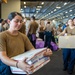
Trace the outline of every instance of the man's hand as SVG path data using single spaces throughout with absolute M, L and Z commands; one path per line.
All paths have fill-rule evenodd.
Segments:
M 44 53 L 44 56 L 51 56 L 52 54 L 52 50 L 48 48 Z

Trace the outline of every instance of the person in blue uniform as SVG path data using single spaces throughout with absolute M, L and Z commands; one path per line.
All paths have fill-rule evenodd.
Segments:
M 64 66 L 63 70 L 66 71 L 68 70 L 68 73 L 71 74 L 73 73 L 75 60 L 75 49 L 73 48 L 71 48 L 67 49 L 69 48 L 64 48 L 63 51 L 63 62 Z M 73 19 L 69 19 L 68 22 L 68 24 L 69 26 L 65 28 L 63 32 L 58 35 L 58 36 L 63 35 L 66 33 L 68 33 L 66 34 L 70 36 L 75 35 L 75 28 L 74 24 Z

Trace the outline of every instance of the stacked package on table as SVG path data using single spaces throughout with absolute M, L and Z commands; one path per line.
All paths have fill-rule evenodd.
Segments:
M 43 56 L 44 51 L 46 51 L 46 48 L 40 48 L 42 49 L 37 49 L 28 51 L 22 54 L 18 55 L 14 57 L 12 57 L 12 59 L 20 61 L 21 60 L 25 58 L 29 58 L 25 61 L 30 65 L 32 65 L 33 63 L 34 68 L 33 72 L 29 72 L 29 74 L 31 74 L 38 70 L 39 69 L 50 61 L 50 57 L 47 57 Z M 10 68 L 13 74 L 25 74 L 27 73 L 22 70 L 18 68 L 10 66 Z
M 58 38 L 58 42 L 59 48 L 75 48 L 75 36 L 61 36 Z

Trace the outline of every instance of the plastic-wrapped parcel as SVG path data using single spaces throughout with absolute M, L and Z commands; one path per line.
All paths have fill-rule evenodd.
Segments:
M 25 61 L 30 65 L 33 65 L 34 67 L 34 68 L 33 72 L 27 72 L 30 74 L 34 73 L 36 71 L 42 67 L 50 61 L 50 57 L 47 57 L 43 56 L 44 51 L 46 51 L 46 48 L 40 48 L 42 49 L 37 49 L 28 51 L 22 54 L 18 55 L 14 57 L 11 58 L 18 61 L 19 61 L 25 58 L 29 58 Z M 27 73 L 22 70 L 18 68 L 10 66 L 11 70 L 13 74 L 25 74 Z

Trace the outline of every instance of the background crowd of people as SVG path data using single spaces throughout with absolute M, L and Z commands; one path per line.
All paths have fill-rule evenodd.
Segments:
M 14 61 L 9 58 L 10 57 L 11 57 L 24 52 L 26 48 L 26 50 L 28 50 L 35 49 L 36 47 L 36 42 L 37 38 L 40 38 L 43 42 L 44 40 L 44 47 L 46 47 L 50 49 L 51 49 L 51 44 L 49 43 L 54 42 L 56 45 L 58 42 L 58 38 L 56 37 L 64 36 L 66 34 L 70 36 L 75 35 L 75 16 L 73 19 L 69 19 L 66 23 L 67 24 L 62 25 L 60 24 L 56 27 L 57 26 L 53 24 L 51 20 L 46 20 L 47 22 L 46 24 L 42 23 L 42 20 L 40 20 L 39 24 L 37 21 L 36 23 L 36 18 L 34 16 L 30 17 L 29 25 L 28 23 L 26 26 L 27 19 L 26 17 L 22 17 L 22 15 L 20 13 L 16 12 L 11 12 L 13 13 L 9 13 L 11 14 L 9 15 L 7 20 L 1 19 L 0 20 L 0 60 L 4 63 L 9 66 L 12 65 L 10 66 L 15 66 L 15 68 L 18 63 L 18 67 L 21 68 L 21 69 L 26 71 L 34 69 L 33 68 L 33 66 L 29 66 L 29 65 L 23 63 L 24 61 L 24 60 L 20 62 L 19 63 Z M 63 60 L 64 66 L 63 70 L 66 71 L 67 69 L 69 74 L 70 74 L 74 73 L 73 72 L 75 61 L 75 49 L 64 49 L 66 48 L 62 49 L 63 51 Z M 50 50 L 44 54 L 49 55 L 53 54 L 52 53 L 52 51 Z M 10 39 L 15 40 L 14 42 L 12 41 L 12 44 L 9 45 L 10 42 L 11 44 L 11 41 L 7 38 L 12 38 Z M 15 48 L 13 49 L 17 51 L 14 51 L 12 49 L 12 47 Z M 5 41 L 5 40 L 8 42 L 7 44 Z M 7 60 L 11 62 L 10 63 L 8 62 L 7 61 Z M 28 68 L 28 69 L 26 68 L 27 66 Z M 13 52 L 14 54 L 11 53 Z M 13 16 L 14 14 L 14 18 Z M 37 34 L 38 32 L 38 36 Z M 14 37 L 15 35 L 15 39 Z M 18 46 L 17 44 L 18 42 Z M 11 36 L 12 35 L 14 36 Z

